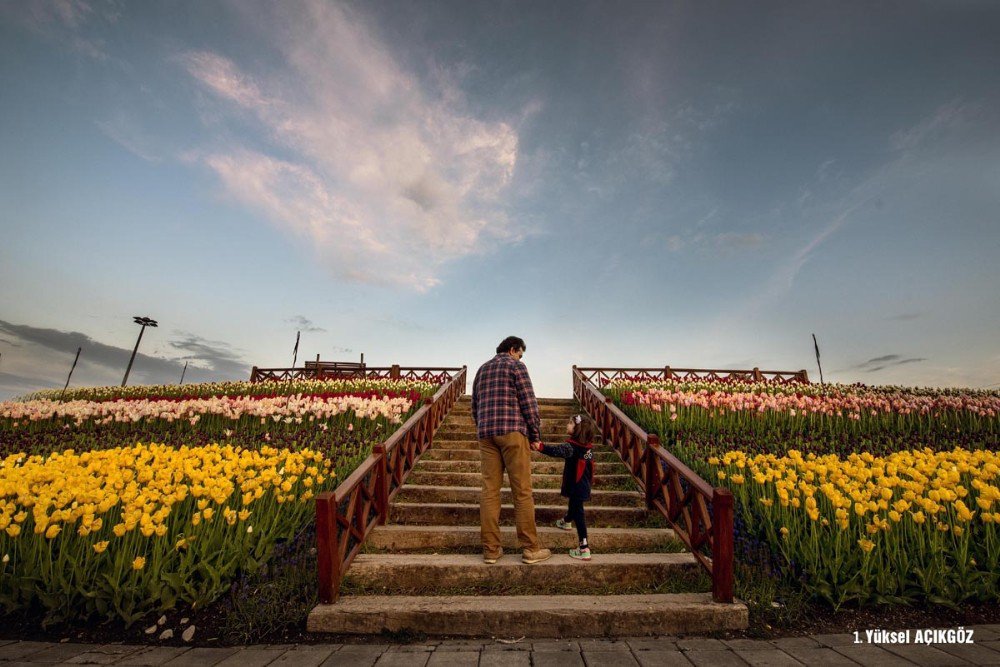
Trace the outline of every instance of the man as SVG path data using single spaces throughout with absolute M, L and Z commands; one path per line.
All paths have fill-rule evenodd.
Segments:
M 503 340 L 497 348 L 497 355 L 479 368 L 473 383 L 472 408 L 480 447 L 483 482 L 481 502 L 481 533 L 485 563 L 493 564 L 502 556 L 500 526 L 500 491 L 505 469 L 509 478 L 515 510 L 515 523 L 519 547 L 522 551 L 522 561 L 529 564 L 543 561 L 551 557 L 551 551 L 542 547 L 538 539 L 535 521 L 531 481 L 531 447 L 541 441 L 539 408 L 526 367 L 520 360 L 526 349 L 524 340 L 511 336 Z

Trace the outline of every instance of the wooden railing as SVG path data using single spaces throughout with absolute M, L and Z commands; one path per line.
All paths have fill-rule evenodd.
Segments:
M 616 380 L 628 380 L 642 382 L 665 380 L 683 381 L 700 380 L 716 381 L 739 380 L 750 382 L 758 382 L 765 381 L 779 383 L 809 383 L 807 370 L 787 371 L 760 370 L 758 367 L 751 370 L 731 370 L 676 368 L 667 366 L 656 368 L 593 368 L 579 369 L 584 375 L 585 379 L 598 387 L 602 387 Z
M 322 362 L 318 367 L 312 363 L 307 367 L 283 368 L 259 368 L 254 365 L 249 382 L 305 380 L 342 379 L 409 379 L 440 383 L 446 382 L 464 368 L 404 367 L 397 365 L 386 367 L 362 367 L 324 368 Z
M 611 398 L 603 395 L 591 379 L 605 373 L 649 369 L 584 369 L 573 366 L 573 395 L 589 415 L 596 421 L 605 441 L 615 449 L 644 493 L 648 509 L 658 510 L 667 520 L 674 531 L 712 578 L 713 599 L 718 602 L 733 602 L 733 494 L 727 489 L 719 487 L 714 488 L 678 459 L 661 447 L 657 434 L 648 434 L 613 403 Z
M 459 397 L 465 392 L 467 370 L 464 366 L 458 369 L 443 369 L 445 371 L 457 370 L 426 403 L 383 443 L 374 446 L 373 453 L 333 491 L 319 494 L 316 498 L 317 547 L 320 603 L 329 604 L 338 600 L 342 578 L 373 528 L 386 522 L 390 503 L 404 483 L 420 456 L 431 446 L 433 435 Z M 408 369 L 413 371 L 442 369 Z

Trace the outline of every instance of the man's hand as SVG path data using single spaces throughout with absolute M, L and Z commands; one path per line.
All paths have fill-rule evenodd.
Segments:
M 530 448 L 535 451 L 541 452 L 542 450 L 542 446 L 543 446 L 541 441 L 535 441 L 530 443 Z

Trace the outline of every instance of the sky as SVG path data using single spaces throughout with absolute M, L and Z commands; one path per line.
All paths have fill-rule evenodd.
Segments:
M 186 382 L 249 378 L 251 366 L 288 367 L 300 331 L 299 359 L 364 360 L 370 365 L 468 366 L 472 375 L 508 334 L 526 339 L 525 361 L 539 396 L 571 396 L 571 366 L 805 369 L 818 380 L 812 333 L 818 337 L 825 380 L 918 386 L 1000 387 L 1000 4 L 993 2 L 470 2 L 201 1 L 160 3 L 87 0 L 0 0 L 0 400 L 64 384 L 78 346 L 83 349 L 70 386 L 119 384 L 139 332 L 133 316 L 152 316 L 160 325 L 145 331 L 128 383 L 176 383 L 187 361 Z

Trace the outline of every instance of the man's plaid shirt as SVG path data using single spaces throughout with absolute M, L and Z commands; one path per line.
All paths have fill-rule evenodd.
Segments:
M 472 395 L 472 413 L 477 426 L 477 437 L 483 439 L 516 431 L 526 435 L 531 442 L 540 440 L 540 416 L 537 402 L 525 364 L 506 353 L 501 353 L 481 366 L 474 379 Z

